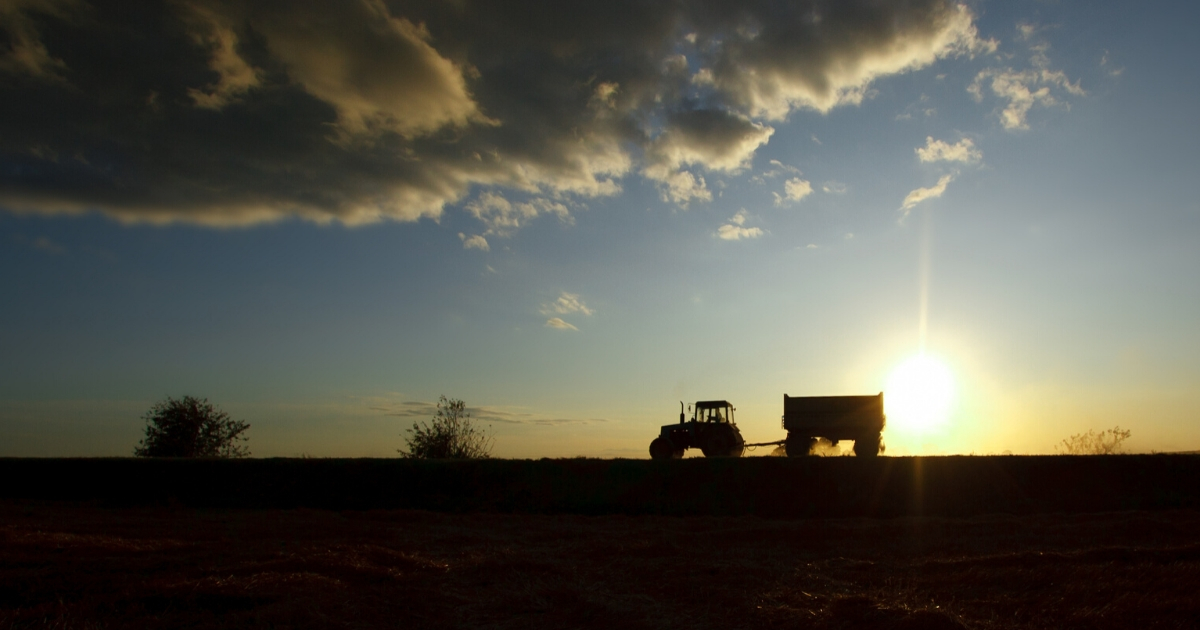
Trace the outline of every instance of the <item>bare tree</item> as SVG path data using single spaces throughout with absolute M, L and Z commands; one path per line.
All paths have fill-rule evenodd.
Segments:
M 228 414 L 216 408 L 206 400 L 185 396 L 178 400 L 169 397 L 164 401 L 155 404 L 144 417 L 146 421 L 145 436 L 134 450 L 134 455 L 141 457 L 211 457 L 234 458 L 245 457 L 250 454 L 249 449 L 239 443 L 249 440 L 243 434 L 250 426 L 247 422 L 232 420 Z
M 472 422 L 470 415 L 465 409 L 465 403 L 458 399 L 449 399 L 443 395 L 439 401 L 436 414 L 430 424 L 414 422 L 413 427 L 405 432 L 410 434 L 404 437 L 408 450 L 398 449 L 402 457 L 422 459 L 484 459 L 489 457 L 494 440 Z
M 1064 439 L 1055 449 L 1057 453 L 1069 455 L 1101 455 L 1116 454 L 1121 452 L 1122 443 L 1131 436 L 1131 430 L 1123 430 L 1117 427 L 1097 433 L 1093 430 Z

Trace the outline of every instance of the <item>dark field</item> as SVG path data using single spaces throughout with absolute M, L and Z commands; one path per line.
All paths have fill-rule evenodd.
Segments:
M 1200 628 L 1200 512 L 1180 511 L 940 518 L 772 520 L 753 517 L 704 517 L 448 514 L 419 511 L 203 510 L 188 508 L 100 508 L 5 501 L 0 508 L 0 626 L 42 628 L 240 627 L 575 628 Z
M 1197 479 L 1158 476 L 1194 473 L 1196 458 L 937 458 L 920 462 L 919 500 L 870 500 L 878 488 L 901 490 L 907 484 L 870 477 L 889 469 L 887 479 L 912 473 L 915 460 L 833 463 L 815 460 L 762 467 L 752 460 L 649 462 L 567 461 L 494 463 L 492 480 L 456 499 L 442 486 L 433 491 L 369 495 L 443 501 L 443 510 L 283 508 L 269 504 L 304 499 L 279 478 L 281 494 L 272 499 L 263 493 L 264 477 L 245 479 L 238 502 L 258 495 L 266 507 L 211 507 L 217 492 L 202 492 L 199 471 L 216 474 L 226 462 L 137 462 L 74 460 L 75 471 L 92 465 L 93 480 L 72 484 L 11 476 L 30 471 L 28 460 L 0 460 L 0 628 L 284 627 L 523 628 L 1200 628 L 1200 512 L 1194 504 Z M 916 509 L 946 513 L 962 487 L 992 501 L 990 511 L 977 499 L 954 515 L 908 514 L 877 517 L 669 516 L 650 510 L 696 513 L 707 490 L 689 484 L 718 473 L 748 481 L 764 471 L 774 473 L 774 499 L 786 505 L 813 505 L 807 489 L 824 486 L 831 490 L 816 511 Z M 162 490 L 163 479 L 192 480 L 196 489 L 165 495 L 123 489 L 98 496 L 97 470 L 109 470 L 108 484 L 122 479 L 107 466 L 159 475 L 143 485 Z M 495 495 L 531 470 L 561 475 L 554 484 L 528 486 L 524 502 Z M 1062 460 L 1088 474 L 1061 476 L 1025 486 L 1021 465 L 1045 475 Z M 240 462 L 224 470 L 299 472 L 308 462 Z M 324 473 L 359 466 L 399 474 L 381 462 L 316 464 Z M 863 493 L 839 486 L 831 472 L 877 484 Z M 765 496 L 737 501 L 738 510 L 768 512 Z M 1133 500 L 1142 494 L 1141 508 L 1094 511 L 1093 506 Z M 52 495 L 73 486 L 81 496 L 29 498 L 31 486 Z M 467 480 L 481 469 L 453 466 L 436 470 Z M 580 486 L 587 474 L 611 474 L 608 483 Z M 719 498 L 739 486 L 714 482 L 707 489 Z M 566 504 L 555 491 L 592 492 Z M 1061 510 L 1046 509 L 1053 492 L 1062 494 Z M 366 501 L 364 493 L 348 490 L 343 501 Z M 310 502 L 335 501 L 315 490 Z M 675 488 L 679 504 L 659 494 Z

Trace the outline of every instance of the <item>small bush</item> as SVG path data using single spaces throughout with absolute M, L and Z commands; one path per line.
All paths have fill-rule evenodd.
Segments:
M 402 457 L 422 459 L 484 459 L 489 457 L 494 440 L 473 423 L 463 401 L 440 396 L 436 414 L 430 424 L 415 422 L 405 438 L 408 450 L 398 449 Z
M 1131 436 L 1131 430 L 1123 430 L 1117 427 L 1097 433 L 1093 430 L 1064 439 L 1055 449 L 1057 453 L 1069 455 L 1102 455 L 1121 453 L 1122 443 Z
M 134 455 L 141 457 L 210 457 L 233 458 L 245 457 L 250 454 L 248 448 L 238 443 L 249 440 L 242 435 L 249 427 L 248 423 L 231 419 L 227 413 L 219 410 L 206 400 L 185 396 L 178 400 L 168 397 L 166 401 L 155 404 L 144 417 L 146 421 L 145 436 L 134 450 Z

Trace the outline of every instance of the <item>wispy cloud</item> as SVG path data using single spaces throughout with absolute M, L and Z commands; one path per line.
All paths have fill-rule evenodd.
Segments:
M 569 323 L 558 317 L 552 317 L 547 319 L 544 325 L 547 327 L 564 330 L 578 331 L 577 327 Z
M 986 90 L 1006 104 L 998 113 L 1002 126 L 1011 131 L 1028 129 L 1027 115 L 1034 106 L 1051 107 L 1060 104 L 1060 97 L 1055 96 L 1054 91 L 1065 92 L 1073 96 L 1085 96 L 1086 92 L 1080 85 L 1078 80 L 1072 83 L 1063 71 L 1050 69 L 1049 44 L 1041 42 L 1028 45 L 1031 69 L 1017 70 L 1011 68 L 988 68 L 979 72 L 967 90 L 977 102 L 982 102 Z M 1024 41 L 1032 40 L 1040 30 L 1034 24 L 1018 24 L 1018 39 Z
M 734 240 L 753 239 L 763 236 L 763 230 L 757 227 L 745 227 L 745 223 L 749 215 L 745 209 L 742 209 L 729 219 L 730 222 L 721 226 L 718 230 L 717 235 L 721 240 Z
M 574 293 L 562 292 L 555 301 L 547 304 L 543 304 L 541 310 L 542 314 L 558 314 L 562 315 L 569 314 L 578 313 L 589 316 L 594 314 L 594 310 L 588 307 L 579 295 Z
M 937 183 L 932 187 L 915 189 L 908 194 L 903 201 L 900 211 L 902 213 L 901 220 L 907 217 L 913 207 L 926 200 L 940 197 L 945 192 L 947 185 L 953 180 L 953 175 L 948 174 L 941 177 Z
M 59 244 L 44 237 L 39 237 L 33 241 L 33 247 L 45 252 L 56 255 L 61 255 L 66 253 L 66 248 Z
M 586 305 L 580 295 L 562 291 L 556 300 L 542 305 L 539 311 L 544 315 L 550 315 L 543 326 L 557 329 L 578 331 L 577 327 L 558 316 L 563 315 L 579 314 L 585 316 L 591 316 L 596 311 Z
M 913 207 L 927 199 L 935 199 L 942 196 L 942 192 L 946 192 L 946 187 L 954 179 L 954 175 L 942 175 L 942 178 L 937 180 L 937 184 L 931 186 L 927 188 L 919 188 L 907 194 L 904 199 L 904 203 L 900 204 L 900 220 L 904 221 Z
M 973 141 L 966 137 L 953 145 L 941 140 L 936 140 L 928 135 L 925 147 L 914 149 L 922 163 L 943 161 L 970 164 L 982 160 L 982 152 L 976 148 Z
M 474 235 L 468 236 L 464 233 L 460 232 L 458 236 L 463 243 L 464 249 L 477 249 L 483 251 L 490 251 L 490 247 L 485 237 L 481 235 Z
M 844 183 L 832 180 L 822 183 L 822 191 L 827 194 L 843 194 L 847 191 L 847 187 Z

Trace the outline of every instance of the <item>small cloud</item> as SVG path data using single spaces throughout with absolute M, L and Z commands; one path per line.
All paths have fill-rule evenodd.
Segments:
M 848 232 L 844 234 L 843 238 L 846 240 L 850 240 L 854 238 L 854 233 Z
M 66 248 L 44 237 L 38 237 L 33 243 L 33 247 L 48 253 L 55 255 L 61 255 L 66 253 Z
M 819 248 L 819 245 L 812 243 L 810 243 L 805 246 L 805 249 L 810 249 L 810 250 Z
M 1111 77 L 1118 77 L 1123 73 L 1124 69 L 1123 67 L 1116 67 L 1112 66 L 1109 57 L 1109 52 L 1106 50 L 1101 57 L 1100 66 L 1106 70 Z
M 1072 83 L 1063 71 L 1050 69 L 1049 44 L 1041 42 L 1029 44 L 1031 68 L 1019 71 L 1012 68 L 989 68 L 980 71 L 967 89 L 976 102 L 981 102 L 987 87 L 995 97 L 1006 103 L 999 115 L 1002 126 L 1009 131 L 1028 129 L 1027 114 L 1035 106 L 1050 107 L 1062 104 L 1069 109 L 1069 104 L 1055 97 L 1053 90 L 1061 90 L 1073 96 L 1083 97 L 1087 94 L 1078 80 Z M 1019 24 L 1018 29 L 1019 39 L 1030 41 L 1039 30 L 1035 25 Z
M 578 294 L 562 292 L 558 298 L 552 303 L 542 305 L 541 309 L 541 313 L 547 315 L 559 314 L 560 315 L 579 313 L 588 316 L 592 315 L 595 311 L 587 306 L 583 301 Z
M 812 141 L 813 142 L 818 145 L 822 145 L 823 144 L 821 140 L 814 134 L 810 136 L 810 137 Z
M 483 193 L 476 199 L 466 204 L 464 208 L 487 226 L 484 234 L 505 238 L 510 236 L 538 216 L 551 214 L 557 216 L 562 223 L 573 224 L 569 209 L 563 203 L 543 198 L 534 198 L 527 202 L 512 202 L 500 193 L 489 191 Z M 464 240 L 464 248 L 468 246 Z
M 464 249 L 478 249 L 482 251 L 490 251 L 489 245 L 486 239 L 481 235 L 466 236 L 463 232 L 458 233 L 458 237 L 462 240 Z
M 545 323 L 545 327 L 549 327 L 562 330 L 567 330 L 578 331 L 578 328 L 558 317 L 550 317 Z
M 927 136 L 926 147 L 914 149 L 922 163 L 939 161 L 960 162 L 967 164 L 978 162 L 982 159 L 982 152 L 976 148 L 972 140 L 967 137 L 952 145 L 942 140 L 934 140 L 931 136 Z
M 902 213 L 901 221 L 907 217 L 913 207 L 926 200 L 940 197 L 945 192 L 947 185 L 953 180 L 953 175 L 948 174 L 941 177 L 938 182 L 934 186 L 926 188 L 919 188 L 912 191 L 906 196 L 900 209 Z
M 822 191 L 827 194 L 844 194 L 847 190 L 846 184 L 831 180 L 822 184 Z
M 775 201 L 775 206 L 781 206 L 788 202 L 798 202 L 813 192 L 811 182 L 797 177 L 787 180 L 784 185 L 784 195 L 780 196 L 778 193 L 774 193 Z
M 800 175 L 803 173 L 798 168 L 785 164 L 778 160 L 773 159 L 769 161 L 771 168 L 758 175 L 752 177 L 751 182 L 759 184 L 764 184 L 765 180 L 773 178 L 785 173 Z
M 730 223 L 721 226 L 716 235 L 723 240 L 738 240 L 758 238 L 763 235 L 764 231 L 757 227 L 745 227 L 744 225 L 748 217 L 746 209 L 742 209 L 729 219 Z

